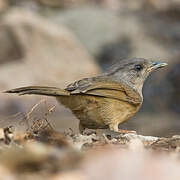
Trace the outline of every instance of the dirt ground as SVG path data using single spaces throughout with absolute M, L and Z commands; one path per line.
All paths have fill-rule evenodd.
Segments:
M 101 131 L 94 131 L 86 130 L 83 135 L 74 132 L 70 128 L 67 132 L 61 133 L 55 130 L 49 121 L 56 106 L 48 106 L 42 117 L 36 116 L 36 112 L 38 109 L 40 104 L 45 102 L 40 101 L 40 102 L 34 105 L 27 114 L 23 115 L 17 114 L 9 118 L 16 120 L 19 117 L 24 117 L 14 125 L 0 129 L 0 179 L 49 179 L 76 180 L 121 179 L 132 180 L 137 179 L 171 179 L 175 180 L 180 178 L 179 167 L 180 169 L 180 136 L 174 136 L 169 138 L 137 135 L 136 133 L 130 134 L 105 133 Z M 26 130 L 20 130 L 19 126 L 25 126 L 26 123 Z

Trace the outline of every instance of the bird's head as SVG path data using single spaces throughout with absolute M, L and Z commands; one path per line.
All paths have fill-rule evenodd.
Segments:
M 144 82 L 150 73 L 159 68 L 161 68 L 167 66 L 167 63 L 158 62 L 141 58 L 134 58 L 132 59 L 122 60 L 117 63 L 111 67 L 107 74 L 109 76 L 114 80 L 117 81 L 123 81 L 132 86 L 140 92 L 142 91 L 142 89 Z

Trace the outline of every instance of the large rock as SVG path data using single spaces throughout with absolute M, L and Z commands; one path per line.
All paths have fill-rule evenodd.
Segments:
M 0 89 L 1 91 L 17 87 L 29 85 L 48 85 L 62 87 L 76 80 L 86 77 L 96 75 L 99 69 L 92 57 L 90 57 L 86 51 L 74 37 L 71 32 L 67 30 L 64 26 L 58 26 L 45 20 L 37 15 L 34 15 L 29 12 L 26 12 L 20 9 L 9 11 L 2 19 L 0 31 L 0 52 L 1 56 L 0 61 L 0 70 L 1 74 L 0 79 Z M 1 101 L 0 104 L 0 110 L 1 114 L 5 114 L 4 111 L 8 112 L 9 115 L 16 112 L 22 111 L 26 112 L 34 102 L 37 102 L 37 97 L 26 97 L 18 98 L 17 96 L 11 95 L 0 94 Z M 71 119 L 70 115 L 67 119 Z

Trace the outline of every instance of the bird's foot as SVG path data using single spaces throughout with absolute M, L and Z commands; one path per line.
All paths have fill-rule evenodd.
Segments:
M 128 130 L 124 130 L 120 129 L 117 131 L 108 130 L 104 131 L 103 135 L 104 134 L 107 138 L 111 139 L 115 138 L 116 139 L 120 137 L 125 134 L 135 134 L 133 135 L 137 134 L 136 131 Z

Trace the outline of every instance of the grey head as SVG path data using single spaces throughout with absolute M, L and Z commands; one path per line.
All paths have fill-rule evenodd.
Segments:
M 121 60 L 115 64 L 104 74 L 113 80 L 119 82 L 123 82 L 127 84 L 135 89 L 140 93 L 142 92 L 142 89 L 144 82 L 150 73 L 155 70 L 159 68 L 163 67 L 167 65 L 167 63 L 165 63 L 149 60 L 141 58 L 131 58 L 133 59 L 129 59 Z

